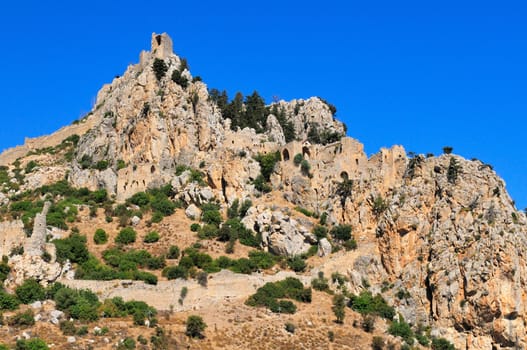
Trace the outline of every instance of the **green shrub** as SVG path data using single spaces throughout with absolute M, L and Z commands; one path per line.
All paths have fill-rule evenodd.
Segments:
M 268 193 L 272 191 L 272 187 L 266 182 L 264 176 L 260 174 L 253 180 L 253 184 L 255 187 L 255 189 L 259 191 L 264 193 Z
M 107 243 L 108 239 L 108 235 L 105 230 L 99 228 L 99 229 L 96 230 L 93 238 L 94 242 L 99 245 Z
M 160 196 L 156 196 L 151 202 L 151 205 L 152 209 L 163 214 L 164 216 L 168 216 L 173 214 L 176 208 L 176 204 L 168 199 L 169 198 L 164 198 Z
M 420 345 L 428 347 L 426 346 L 428 346 L 430 342 L 428 338 L 426 336 L 422 334 L 417 333 L 416 332 L 415 337 Z M 444 349 L 447 350 L 451 350 L 449 349 Z M 454 348 L 451 349 L 454 350 Z
M 318 225 L 314 227 L 313 232 L 313 233 L 317 238 L 319 240 L 327 237 L 328 230 L 327 228 L 323 226 Z
M 324 275 L 322 271 L 320 271 L 317 278 L 312 279 L 311 284 L 312 286 L 315 290 L 329 292 L 330 290 L 329 286 L 328 279 L 324 277 Z
M 144 238 L 143 241 L 146 243 L 154 243 L 158 241 L 159 241 L 160 237 L 159 233 L 155 231 L 151 231 L 153 232 L 149 232 Z
M 253 158 L 260 163 L 261 173 L 265 181 L 270 181 L 270 176 L 274 170 L 276 164 L 281 158 L 279 151 L 267 154 L 259 154 Z
M 174 70 L 171 77 L 172 81 L 179 85 L 183 88 L 187 88 L 189 84 L 189 83 L 188 79 L 184 76 L 182 74 L 179 70 Z
M 63 239 L 57 239 L 52 241 L 56 248 L 56 256 L 58 262 L 63 262 L 68 259 L 73 263 L 82 263 L 88 260 L 89 254 L 86 244 L 86 237 L 77 233 L 73 233 L 70 237 Z
M 19 307 L 20 302 L 16 297 L 16 296 L 9 294 L 6 292 L 2 290 L 0 290 L 0 310 L 14 310 Z
M 167 254 L 167 258 L 170 259 L 178 259 L 180 255 L 180 250 L 178 246 L 173 245 L 171 246 L 170 246 Z
M 188 268 L 187 268 L 183 266 L 169 266 L 164 269 L 162 273 L 163 276 L 170 280 L 179 278 L 186 279 L 188 278 Z
M 93 321 L 99 318 L 98 310 L 97 310 L 100 305 L 97 295 L 88 290 L 76 290 L 68 287 L 64 287 L 55 292 L 54 299 L 57 309 L 58 309 L 67 313 L 70 318 L 86 321 Z
M 293 160 L 295 165 L 297 166 L 301 164 L 301 163 L 304 159 L 303 155 L 301 153 L 297 153 L 294 157 Z
M 197 223 L 194 223 L 190 225 L 190 230 L 193 232 L 198 232 L 201 227 L 201 225 Z
M 11 269 L 7 263 L 7 260 L 5 261 L 0 262 L 0 284 L 1 284 L 6 280 L 9 273 L 10 273 Z
M 155 58 L 154 62 L 152 67 L 157 80 L 160 81 L 165 75 L 168 70 L 168 67 L 163 59 Z
M 28 310 L 24 312 L 19 312 L 17 313 L 8 320 L 8 324 L 11 326 L 31 326 L 35 324 L 34 315 L 33 311 L 29 309 L 30 310 Z
M 88 334 L 88 328 L 85 324 L 84 326 L 79 327 L 76 332 L 75 334 L 78 336 L 83 336 L 87 334 Z
M 289 277 L 284 280 L 272 283 L 271 282 L 267 283 L 262 287 L 258 288 L 257 292 L 248 298 L 246 304 L 250 306 L 267 306 L 272 312 L 293 313 L 296 311 L 296 307 L 291 301 L 285 300 L 276 300 L 279 299 L 288 298 L 303 302 L 311 302 L 311 288 L 306 288 L 304 289 L 302 284 L 298 279 Z
M 306 176 L 309 176 L 311 168 L 311 166 L 308 161 L 304 159 L 303 161 L 302 159 L 300 166 L 302 174 Z
M 296 328 L 294 324 L 290 322 L 287 322 L 285 325 L 285 327 L 286 331 L 292 334 L 294 334 Z
M 162 221 L 164 217 L 164 215 L 160 212 L 157 211 L 152 214 L 151 222 L 154 223 L 158 223 Z
M 186 323 L 186 335 L 193 338 L 203 338 L 202 332 L 204 331 L 207 326 L 205 322 L 203 321 L 202 317 L 195 315 L 190 315 L 192 316 L 188 316 Z
M 239 210 L 239 217 L 242 218 L 246 216 L 247 212 L 252 205 L 252 201 L 248 199 L 247 199 L 242 202 L 242 203 Z
M 389 205 L 389 203 L 380 196 L 376 196 L 373 202 L 372 210 L 376 217 L 377 216 L 378 216 L 388 209 Z
M 213 203 L 207 203 L 202 206 L 202 215 L 201 220 L 206 223 L 215 225 L 219 227 L 222 221 L 221 213 L 219 211 L 219 206 Z
M 29 304 L 35 301 L 40 300 L 45 300 L 45 290 L 35 279 L 31 278 L 24 281 L 22 285 L 18 286 L 15 290 L 15 293 L 19 300 L 24 304 Z
M 344 295 L 340 294 L 336 294 L 333 298 L 333 303 L 332 310 L 334 313 L 336 318 L 336 322 L 342 324 L 345 316 L 345 299 Z
M 120 350 L 131 350 L 136 348 L 136 344 L 134 339 L 129 337 L 124 338 L 126 339 L 121 340 L 123 341 L 118 345 L 117 349 Z
M 100 160 L 102 161 L 98 161 L 95 165 L 94 168 L 101 171 L 107 169 L 109 165 L 108 161 L 106 160 Z
M 126 227 L 128 228 L 123 228 L 119 233 L 115 239 L 115 243 L 127 244 L 135 243 L 137 234 L 131 227 Z
M 320 217 L 319 223 L 321 224 L 319 225 L 325 225 L 327 224 L 327 220 L 328 216 L 327 212 L 323 212 Z
M 219 230 L 217 226 L 213 224 L 207 224 L 200 227 L 200 228 L 198 232 L 198 237 L 202 239 L 210 239 L 216 237 L 218 234 Z
M 75 335 L 77 331 L 74 321 L 66 320 L 59 322 L 59 327 L 63 334 L 69 336 Z
M 227 211 L 227 216 L 229 219 L 233 219 L 238 217 L 239 215 L 239 206 L 240 204 L 238 199 L 235 199 L 230 206 Z
M 297 206 L 296 208 L 295 206 L 295 210 L 303 214 L 308 217 L 312 217 L 315 216 L 315 213 L 305 208 Z
M 124 160 L 120 159 L 118 159 L 117 162 L 117 170 L 120 170 L 125 168 L 126 166 L 126 162 Z
M 351 239 L 352 238 L 351 233 L 351 226 L 349 225 L 339 225 L 335 226 L 331 229 L 330 234 L 336 239 L 342 241 L 346 241 Z
M 357 247 L 357 243 L 354 239 L 350 239 L 342 243 L 343 246 L 347 251 L 356 249 Z
M 403 320 L 399 321 L 393 321 L 389 327 L 388 330 L 389 333 L 395 336 L 400 336 L 408 345 L 412 345 L 414 342 L 414 334 L 410 326 Z
M 304 259 L 303 259 L 299 256 L 295 256 L 295 257 L 288 259 L 287 264 L 288 262 L 288 265 L 293 271 L 298 272 L 302 272 L 306 270 L 307 265 Z
M 49 348 L 45 341 L 39 338 L 34 338 L 27 340 L 23 339 L 17 340 L 15 350 L 49 350 Z
M 395 311 L 392 307 L 388 305 L 384 299 L 380 295 L 372 296 L 371 292 L 367 291 L 363 291 L 359 296 L 353 296 L 351 297 L 348 305 L 354 310 L 360 313 L 365 314 L 375 314 L 380 316 L 386 319 L 391 320 L 395 315 Z
M 432 350 L 455 350 L 455 349 L 454 345 L 447 340 L 443 338 L 434 338 L 433 337 L 431 346 Z
M 150 203 L 150 199 L 148 195 L 144 192 L 139 192 L 137 193 L 136 193 L 131 197 L 127 200 L 131 203 L 137 205 L 141 207 L 145 207 L 146 206 Z
M 203 271 L 197 274 L 196 279 L 199 284 L 204 287 L 207 287 L 208 281 L 208 273 Z
M 277 257 L 267 252 L 254 250 L 249 252 L 249 260 L 251 260 L 257 268 L 262 269 L 268 269 L 275 265 L 278 259 Z

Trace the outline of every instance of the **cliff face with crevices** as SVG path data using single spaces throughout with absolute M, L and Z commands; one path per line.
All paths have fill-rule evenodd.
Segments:
M 319 98 L 274 103 L 282 115 L 268 114 L 262 133 L 249 128 L 231 130 L 231 120 L 223 117 L 220 107 L 211 99 L 206 85 L 198 79 L 193 79 L 183 60 L 173 53 L 171 39 L 165 34 L 152 34 L 152 52 L 141 52 L 140 63 L 129 66 L 124 74 L 102 88 L 93 111 L 77 124 L 62 129 L 50 136 L 27 141 L 26 145 L 4 152 L 0 157 L 0 164 L 7 166 L 9 182 L 2 184 L 2 203 L 8 207 L 10 199 L 25 191 L 58 181 L 57 173 L 75 187 L 103 188 L 119 202 L 145 189 L 171 184 L 177 198 L 188 206 L 216 198 L 224 210 L 238 198 L 263 202 L 248 211 L 244 224 L 263 237 L 262 248 L 281 255 L 294 255 L 307 252 L 310 246 L 322 243 L 312 233 L 313 221 L 294 219 L 286 208 L 298 206 L 319 215 L 325 213 L 329 225 L 349 224 L 358 243 L 357 250 L 337 256 L 330 255 L 331 245 L 325 244 L 322 262 L 311 271 L 339 272 L 349 277 L 347 289 L 357 292 L 365 288 L 363 281 L 368 281 L 370 290 L 381 293 L 410 324 L 430 326 L 431 335 L 448 339 L 460 349 L 527 348 L 527 294 L 527 218 L 516 209 L 501 180 L 490 166 L 476 160 L 470 161 L 451 153 L 436 157 L 408 156 L 402 146 L 394 146 L 368 158 L 361 143 L 349 137 L 339 137 L 323 143 L 312 142 L 313 129 L 317 128 L 318 135 L 342 135 L 345 126 L 335 119 L 329 105 Z M 279 158 L 269 177 L 270 194 L 263 193 L 256 185 L 261 168 L 253 156 L 278 152 Z M 5 236 L 15 231 L 20 238 L 21 222 L 0 223 L 3 253 L 20 243 Z M 180 173 L 178 165 L 200 170 L 204 175 L 204 184 L 192 183 L 190 171 Z M 286 118 L 294 130 L 295 139 L 287 144 L 281 118 Z M 160 78 L 153 67 L 160 59 L 167 67 Z M 175 70 L 189 82 L 185 87 L 171 78 Z M 28 174 L 16 170 L 26 167 L 31 161 L 39 165 Z M 77 134 L 74 145 L 63 141 Z M 39 146 L 53 148 L 53 154 L 42 151 Z

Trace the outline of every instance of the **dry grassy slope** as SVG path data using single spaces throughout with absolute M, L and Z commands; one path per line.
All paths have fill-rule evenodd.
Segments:
M 294 272 L 281 272 L 275 275 L 267 273 L 259 276 L 239 275 L 224 271 L 218 274 L 212 274 L 207 288 L 201 287 L 194 281 L 166 281 L 161 276 L 159 286 L 149 286 L 136 281 L 132 286 L 123 287 L 119 281 L 62 281 L 69 285 L 80 288 L 89 288 L 97 292 L 101 298 L 121 296 L 128 300 L 133 299 L 146 301 L 160 310 L 159 318 L 160 324 L 173 337 L 172 349 L 370 349 L 373 335 L 381 335 L 388 339 L 384 334 L 386 323 L 378 318 L 376 322 L 376 331 L 372 334 L 364 332 L 359 326 L 361 315 L 347 308 L 344 325 L 335 324 L 332 309 L 332 296 L 322 292 L 313 291 L 313 302 L 309 304 L 296 303 L 298 310 L 295 315 L 279 315 L 262 308 L 254 308 L 243 305 L 246 298 L 267 281 L 280 280 Z M 88 324 L 90 334 L 78 338 L 74 344 L 68 344 L 67 340 L 58 327 L 47 322 L 37 322 L 36 326 L 25 331 L 44 339 L 56 349 L 87 349 L 90 345 L 95 349 L 112 349 L 122 338 L 142 335 L 149 339 L 155 330 L 150 328 L 134 326 L 131 319 L 104 319 Z M 189 226 L 193 221 L 186 217 L 183 210 L 177 209 L 175 214 L 150 227 L 146 225 L 147 215 L 136 228 L 139 238 L 132 248 L 145 249 L 154 254 L 163 254 L 173 243 L 183 249 L 198 241 L 196 233 L 190 231 Z M 87 208 L 79 211 L 78 220 L 74 225 L 88 237 L 89 251 L 101 258 L 102 251 L 113 245 L 113 241 L 119 230 L 118 222 L 107 223 L 102 208 L 94 218 L 89 216 Z M 359 245 L 359 250 L 352 252 L 340 252 L 328 258 L 311 257 L 308 261 L 309 267 L 320 267 L 297 277 L 307 284 L 320 268 L 328 275 L 335 271 L 346 273 L 346 263 L 353 256 L 369 252 L 372 245 Z M 186 318 L 192 314 L 197 314 L 203 317 L 208 326 L 203 340 L 190 340 L 184 335 Z M 293 206 L 282 199 L 279 193 L 272 193 L 256 200 L 254 205 L 263 204 L 289 208 L 293 216 L 304 216 L 294 210 Z M 216 257 L 224 254 L 225 244 L 212 241 L 202 241 L 206 252 Z M 25 330 L 2 326 L 0 330 L 0 337 L 8 343 Z M 93 234 L 97 228 L 103 228 L 110 236 L 108 244 L 95 246 L 92 239 Z M 157 230 L 161 235 L 160 241 L 152 244 L 144 244 L 141 239 L 151 230 Z M 246 257 L 250 248 L 237 244 L 233 258 Z M 182 307 L 176 303 L 183 285 L 190 289 Z M 106 336 L 93 336 L 93 328 L 97 327 L 109 327 L 110 331 Z M 292 322 L 296 327 L 295 334 L 290 334 L 285 329 L 285 322 Z M 329 341 L 328 332 L 334 332 L 334 342 Z

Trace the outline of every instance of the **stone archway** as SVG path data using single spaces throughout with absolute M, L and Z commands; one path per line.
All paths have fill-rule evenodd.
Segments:
M 288 150 L 286 149 L 285 148 L 282 152 L 282 160 L 284 161 L 288 161 L 290 158 L 290 154 Z
M 308 147 L 304 146 L 302 149 L 302 154 L 304 158 L 304 159 L 309 160 L 310 158 L 310 151 Z

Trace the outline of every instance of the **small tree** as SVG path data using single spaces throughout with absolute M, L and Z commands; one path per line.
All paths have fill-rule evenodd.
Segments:
M 196 315 L 192 315 L 187 318 L 186 325 L 186 335 L 191 337 L 194 338 L 202 338 L 204 337 L 202 333 L 205 329 L 207 326 L 205 322 L 203 321 L 202 317 Z
M 125 228 L 123 228 L 115 239 L 115 243 L 128 244 L 135 242 L 137 234 L 136 231 L 129 227 Z
M 96 230 L 93 238 L 94 242 L 99 245 L 99 244 L 103 244 L 107 243 L 108 239 L 108 235 L 105 231 L 105 230 L 99 228 L 99 229 Z
M 336 322 L 342 324 L 345 316 L 345 299 L 344 295 L 340 294 L 336 294 L 333 298 L 333 305 L 332 309 L 336 317 Z
M 443 149 L 444 154 L 451 154 L 453 150 L 453 147 L 449 146 L 444 146 Z
M 298 153 L 294 156 L 293 160 L 295 165 L 300 165 L 300 164 L 304 159 L 302 154 L 300 153 Z
M 449 183 L 455 184 L 457 180 L 458 176 L 461 171 L 461 167 L 457 161 L 454 157 L 450 158 L 449 166 L 447 172 L 447 178 Z
M 159 233 L 155 231 L 151 231 L 143 238 L 144 243 L 154 243 L 158 241 L 159 241 L 160 237 Z
M 23 284 L 16 288 L 15 293 L 19 300 L 24 304 L 28 304 L 38 300 L 43 300 L 45 297 L 45 289 L 34 279 L 27 279 Z
M 203 271 L 201 272 L 199 272 L 196 278 L 199 284 L 204 287 L 207 287 L 208 281 L 208 276 L 207 272 Z
M 154 61 L 153 65 L 153 69 L 157 80 L 160 81 L 165 75 L 168 70 L 168 68 L 166 64 L 163 59 L 156 58 Z
M 180 255 L 180 250 L 178 246 L 173 245 L 171 246 L 170 246 L 167 254 L 167 258 L 170 259 L 178 259 Z
M 336 225 L 338 226 L 334 226 L 331 230 L 330 233 L 334 238 L 338 240 L 345 241 L 349 240 L 352 238 L 351 231 L 351 226 L 349 225 Z
M 300 165 L 302 174 L 306 176 L 310 176 L 309 175 L 311 168 L 311 166 L 308 161 L 304 159 L 304 160 L 301 161 Z

